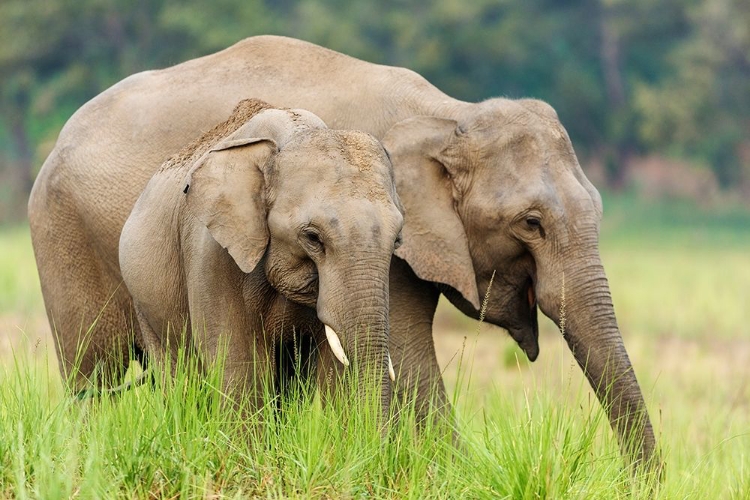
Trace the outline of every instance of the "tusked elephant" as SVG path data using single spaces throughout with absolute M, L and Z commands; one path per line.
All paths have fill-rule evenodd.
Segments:
M 341 367 L 355 362 L 359 383 L 372 382 L 383 420 L 388 412 L 395 377 L 388 350 L 388 273 L 394 248 L 400 244 L 404 214 L 394 184 L 392 166 L 382 145 L 372 136 L 360 131 L 328 129 L 319 118 L 306 110 L 281 110 L 255 99 L 240 101 L 231 116 L 168 160 L 153 176 L 137 200 L 120 236 L 119 256 L 121 273 L 133 301 L 143 347 L 158 361 L 167 357 L 174 368 L 180 347 L 197 352 L 202 363 L 221 362 L 224 369 L 224 391 L 238 401 L 245 394 L 255 410 L 263 403 L 262 380 L 275 381 L 276 388 L 286 387 L 283 379 L 313 362 L 318 388 L 331 395 Z M 301 354 L 308 359 L 293 359 Z
M 71 338 L 80 324 L 90 324 L 101 310 L 101 320 L 95 331 L 126 331 L 130 296 L 118 286 L 117 244 L 121 228 L 141 189 L 169 153 L 221 120 L 241 97 L 254 96 L 277 105 L 309 109 L 334 128 L 363 130 L 382 140 L 392 158 L 398 192 L 405 209 L 404 241 L 391 265 L 390 283 L 391 355 L 396 368 L 399 394 L 415 394 L 422 416 L 430 407 L 445 414 L 449 409 L 432 339 L 432 322 L 440 292 L 468 316 L 479 317 L 480 300 L 493 278 L 485 320 L 507 329 L 532 361 L 538 356 L 537 307 L 560 326 L 563 291 L 566 299 L 564 337 L 603 405 L 626 453 L 639 464 L 655 455 L 655 439 L 643 397 L 621 337 L 597 244 L 603 204 L 597 191 L 582 172 L 568 136 L 552 107 L 537 100 L 490 99 L 479 103 L 462 102 L 445 95 L 419 75 L 407 69 L 369 63 L 302 41 L 272 35 L 248 38 L 223 51 L 165 69 L 132 75 L 91 100 L 68 121 L 37 179 L 28 208 L 48 316 L 53 323 L 64 327 L 62 338 Z M 61 344 L 62 359 L 72 343 Z M 114 295 L 105 309 L 108 294 Z
M 249 402 L 256 410 L 263 403 L 263 382 L 287 374 L 275 357 L 288 346 L 309 344 L 303 337 L 312 337 L 318 385 L 324 388 L 336 381 L 336 360 L 346 367 L 352 354 L 358 363 L 359 380 L 375 380 L 384 418 L 391 399 L 389 375 L 394 377 L 388 354 L 388 278 L 391 256 L 400 239 L 403 217 L 395 190 L 390 162 L 381 144 L 368 133 L 328 129 L 318 117 L 304 110 L 280 110 L 253 99 L 241 101 L 228 119 L 168 160 L 153 176 L 138 199 L 122 231 L 119 249 L 120 270 L 133 300 L 143 345 L 154 360 L 170 357 L 174 368 L 179 347 L 197 351 L 202 362 L 215 362 L 223 346 L 224 390 L 238 401 L 250 394 Z M 296 360 L 300 365 L 314 360 Z

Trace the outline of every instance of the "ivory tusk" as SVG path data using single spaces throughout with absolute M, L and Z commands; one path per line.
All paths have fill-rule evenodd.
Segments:
M 394 382 L 396 381 L 395 371 L 392 362 L 391 358 L 389 353 L 387 354 L 388 364 L 388 371 L 391 381 Z
M 342 345 L 338 336 L 332 328 L 326 324 L 324 324 L 327 340 L 330 346 L 335 357 L 345 366 L 349 367 L 349 361 L 343 349 Z

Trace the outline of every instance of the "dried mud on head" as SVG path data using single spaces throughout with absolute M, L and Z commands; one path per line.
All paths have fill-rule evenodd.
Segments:
M 276 109 L 270 104 L 257 99 L 245 99 L 238 103 L 229 117 L 206 132 L 183 148 L 177 153 L 168 159 L 162 166 L 160 171 L 168 170 L 192 163 L 208 151 L 221 140 L 237 130 L 254 116 L 266 109 Z

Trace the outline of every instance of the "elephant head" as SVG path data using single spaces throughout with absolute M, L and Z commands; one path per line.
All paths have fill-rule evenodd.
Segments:
M 315 333 L 323 346 L 325 338 L 333 355 L 345 366 L 352 356 L 361 372 L 372 370 L 383 382 L 382 400 L 386 405 L 390 398 L 388 373 L 393 374 L 388 353 L 389 307 L 388 272 L 394 248 L 399 242 L 403 221 L 402 207 L 396 193 L 390 161 L 381 144 L 371 136 L 362 132 L 329 130 L 314 114 L 301 110 L 265 109 L 216 145 L 189 171 L 186 189 L 188 210 L 205 225 L 212 236 L 229 254 L 244 273 L 251 273 L 260 265 L 270 286 L 290 301 L 314 309 L 319 322 Z
M 383 139 L 396 168 L 397 188 L 405 206 L 404 245 L 395 252 L 423 279 L 439 283 L 447 297 L 463 312 L 478 318 L 481 300 L 488 290 L 485 320 L 505 328 L 533 362 L 538 354 L 537 306 L 559 326 L 570 348 L 609 415 L 610 422 L 619 435 L 624 448 L 638 460 L 650 458 L 656 445 L 642 395 L 620 335 L 598 247 L 598 237 L 603 205 L 600 196 L 581 170 L 569 138 L 552 107 L 540 101 L 493 99 L 472 106 L 471 113 L 457 120 L 418 116 L 396 124 Z

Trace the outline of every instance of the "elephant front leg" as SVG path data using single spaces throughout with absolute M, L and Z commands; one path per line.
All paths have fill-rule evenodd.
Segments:
M 198 353 L 203 365 L 204 372 L 210 376 L 217 375 L 221 380 L 221 386 L 229 404 L 241 412 L 243 419 L 252 418 L 272 399 L 276 397 L 274 361 L 272 355 L 271 342 L 265 343 L 262 335 L 254 336 L 240 325 L 230 326 L 225 324 L 218 328 L 201 328 L 193 333 Z
M 200 351 L 200 357 L 204 362 L 204 375 L 222 388 L 223 398 L 222 408 L 226 415 L 227 422 L 233 422 L 227 429 L 231 432 L 238 432 L 238 438 L 247 441 L 252 448 L 259 446 L 263 448 L 267 434 L 267 423 L 274 419 L 278 395 L 277 390 L 277 378 L 273 353 L 270 342 L 266 344 L 259 339 L 238 339 L 238 335 L 224 333 L 218 335 L 218 340 L 210 349 L 204 343 Z
M 165 359 L 167 359 L 168 355 L 163 345 L 160 337 L 152 326 L 142 308 L 134 301 L 134 309 L 140 331 L 141 339 L 145 353 L 145 358 L 142 364 L 143 368 L 148 370 L 152 370 L 152 382 L 156 382 L 157 378 L 162 380 L 161 387 L 166 387 L 164 380 L 168 372 L 174 377 L 174 368 L 170 371 L 166 367 Z M 172 361 L 168 364 L 173 367 L 177 364 Z M 177 360 L 175 355 L 174 360 Z
M 417 420 L 422 423 L 429 418 L 452 425 L 451 410 L 436 355 L 432 332 L 433 320 L 439 297 L 439 292 L 433 285 L 418 278 L 403 260 L 393 256 L 390 273 L 390 352 L 396 375 L 395 394 L 397 405 L 405 404 L 414 404 Z
M 174 314 L 172 318 L 158 317 L 147 314 L 144 309 L 138 302 L 134 300 L 134 308 L 140 331 L 140 340 L 147 356 L 147 364 L 156 365 L 165 376 L 168 374 L 174 377 L 176 373 L 180 350 L 184 350 L 187 354 L 190 350 L 191 346 L 185 333 L 190 327 L 189 323 L 175 319 L 180 316 Z M 155 329 L 154 325 L 159 325 Z

